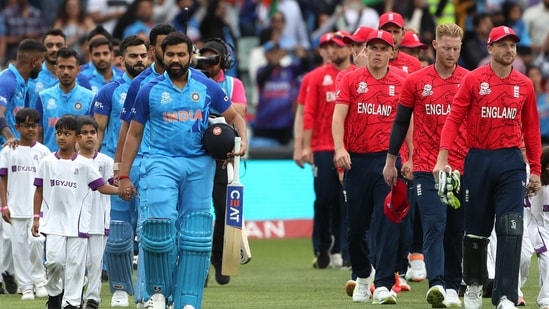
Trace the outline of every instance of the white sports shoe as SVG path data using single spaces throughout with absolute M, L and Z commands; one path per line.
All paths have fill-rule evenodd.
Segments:
M 396 295 L 390 292 L 389 291 L 386 287 L 379 287 L 374 290 L 372 305 L 373 304 L 396 304 Z
M 181 309 L 195 309 L 195 307 L 191 305 L 186 305 Z
M 166 300 L 164 295 L 160 293 L 154 293 L 150 298 L 148 304 L 147 303 L 148 308 L 159 309 L 166 309 Z
M 446 292 L 444 288 L 440 285 L 433 285 L 428 291 L 426 295 L 426 301 L 430 304 L 431 304 L 433 308 L 442 308 L 446 307 L 444 304 L 446 297 Z
M 46 282 L 44 281 L 40 281 L 34 284 L 34 292 L 36 297 L 41 298 L 43 298 L 48 297 L 48 293 L 45 287 Z
M 462 303 L 460 299 L 459 298 L 457 291 L 453 289 L 447 289 L 446 292 L 446 297 L 444 303 L 447 308 L 458 308 L 462 307 Z
M 406 280 L 410 280 L 416 282 L 421 282 L 427 278 L 427 273 L 423 254 L 419 253 L 413 253 L 408 256 L 410 266 L 407 270 L 405 277 Z
M 341 253 L 330 254 L 331 266 L 334 268 L 341 268 L 343 265 L 343 261 Z
M 111 301 L 111 307 L 128 307 L 129 305 L 129 299 L 128 301 L 129 296 L 127 292 L 122 290 L 118 290 L 113 293 L 113 295 Z
M 356 284 L 353 291 L 352 296 L 353 303 L 354 302 L 368 302 L 371 295 L 371 293 L 369 287 L 371 279 L 370 277 L 368 278 L 357 278 L 356 280 Z
M 33 290 L 31 289 L 26 289 L 28 290 L 24 290 L 22 294 L 21 300 L 34 300 L 35 296 Z
M 469 285 L 466 289 L 464 296 L 464 304 L 465 308 L 470 309 L 480 309 L 482 306 L 482 295 L 483 291 L 482 289 L 482 285 Z
M 496 308 L 499 309 L 517 309 L 512 301 L 509 300 L 506 296 L 502 296 Z

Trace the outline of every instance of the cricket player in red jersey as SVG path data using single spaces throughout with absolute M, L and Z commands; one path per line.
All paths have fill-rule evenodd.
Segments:
M 331 253 L 336 254 L 340 252 L 340 215 L 342 196 L 342 191 L 336 168 L 333 164 L 334 146 L 331 134 L 331 122 L 336 99 L 336 79 L 337 73 L 349 67 L 350 63 L 351 48 L 343 42 L 342 38 L 350 33 L 344 32 L 337 32 L 331 37 L 329 45 L 331 57 L 331 63 L 316 71 L 311 75 L 304 110 L 304 126 L 303 161 L 313 165 L 314 187 L 316 198 L 314 204 L 314 216 L 313 237 L 318 243 L 315 254 L 317 258 L 317 267 L 322 269 L 329 266 Z M 332 246 L 332 234 L 336 240 Z
M 395 45 L 395 51 L 388 65 L 397 67 L 408 73 L 416 71 L 422 68 L 420 61 L 416 58 L 400 51 L 398 49 L 403 39 L 404 33 L 404 20 L 402 16 L 395 12 L 386 12 L 380 16 L 378 27 L 380 30 L 384 30 L 392 34 Z
M 366 67 L 350 72 L 343 77 L 337 96 L 332 125 L 332 134 L 335 148 L 334 163 L 337 167 L 346 169 L 343 186 L 347 194 L 347 202 L 349 230 L 349 248 L 352 270 L 358 275 L 352 297 L 354 302 L 368 302 L 370 295 L 369 286 L 372 280 L 372 261 L 375 267 L 375 289 L 373 297 L 373 304 L 396 304 L 396 295 L 389 292 L 395 281 L 394 271 L 396 267 L 399 235 L 399 226 L 388 219 L 383 213 L 384 201 L 391 188 L 383 181 L 382 172 L 388 148 L 391 126 L 395 117 L 398 100 L 404 79 L 388 67 L 389 59 L 394 51 L 394 42 L 390 33 L 379 30 L 371 32 L 366 43 L 368 59 Z M 369 247 L 366 238 L 366 232 L 376 234 L 374 261 L 370 259 Z M 370 230 L 370 221 L 375 222 L 376 231 Z
M 482 286 L 487 278 L 486 262 L 487 240 L 494 226 L 494 216 L 497 245 L 494 285 L 491 302 L 499 309 L 514 308 L 517 301 L 518 278 L 523 230 L 523 205 L 525 194 L 535 195 L 541 189 L 540 174 L 541 137 L 534 88 L 529 78 L 513 69 L 512 64 L 516 57 L 518 37 L 511 27 L 499 26 L 491 30 L 487 43 L 491 59 L 490 63 L 476 69 L 465 76 L 455 97 L 451 109 L 441 133 L 440 150 L 433 172 L 436 180 L 440 171 L 447 169 L 449 154 L 453 155 L 453 145 L 461 125 L 465 121 L 467 145 L 470 149 L 465 160 L 464 175 L 461 188 L 464 192 L 465 235 L 463 242 L 463 279 L 468 286 L 464 298 L 465 308 L 482 308 Z M 520 149 L 524 146 L 531 171 L 530 178 L 526 180 L 526 166 Z
M 414 117 L 413 144 L 413 172 L 415 200 L 418 207 L 423 229 L 423 249 L 430 289 L 427 294 L 427 301 L 436 307 L 445 306 L 449 307 L 462 305 L 457 292 L 462 280 L 461 271 L 461 244 L 463 229 L 463 217 L 462 208 L 455 209 L 442 204 L 437 192 L 432 174 L 432 168 L 436 163 L 441 131 L 451 107 L 452 101 L 467 70 L 457 65 L 460 53 L 463 35 L 463 31 L 457 24 L 442 24 L 436 28 L 436 40 L 432 42 L 437 55 L 435 64 L 410 74 L 404 83 L 395 120 L 391 134 L 388 153 L 383 174 L 388 184 L 392 185 L 396 184 L 397 172 L 395 165 L 396 159 L 407 132 L 413 113 Z M 449 165 L 463 173 L 463 164 L 466 151 L 464 134 L 459 134 L 453 144 Z

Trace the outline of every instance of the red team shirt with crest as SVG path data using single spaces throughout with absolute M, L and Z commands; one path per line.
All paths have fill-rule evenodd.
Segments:
M 389 65 L 392 66 L 396 67 L 402 70 L 407 73 L 411 73 L 419 70 L 423 68 L 420 61 L 416 58 L 405 53 L 399 51 L 397 57 L 395 58 L 390 60 Z
M 345 147 L 348 152 L 357 153 L 371 153 L 387 151 L 389 144 L 389 140 L 392 124 L 395 118 L 397 106 L 401 89 L 404 81 L 403 77 L 396 73 L 390 68 L 385 76 L 378 80 L 369 73 L 367 66 L 356 70 L 345 75 L 342 80 L 340 90 L 337 97 L 337 104 L 345 104 L 349 106 L 349 110 L 345 122 L 344 127 L 345 131 L 344 140 Z
M 311 72 L 309 79 L 309 84 L 308 91 L 304 108 L 304 130 L 313 130 L 312 134 L 311 147 L 312 151 L 334 151 L 334 146 L 331 129 L 332 127 L 332 119 L 336 98 L 336 79 L 337 75 L 340 71 L 333 64 L 329 64 Z
M 400 104 L 405 107 L 413 109 L 414 124 L 413 137 L 414 148 L 413 159 L 413 170 L 420 172 L 431 172 L 437 161 L 440 142 L 440 134 L 450 110 L 453 99 L 463 78 L 470 71 L 458 66 L 449 78 L 443 79 L 436 71 L 433 64 L 411 74 L 405 81 L 400 97 Z M 451 154 L 449 158 L 449 164 L 453 169 L 457 169 L 462 173 L 467 148 L 464 134 L 465 128 L 462 124 L 459 133 L 452 144 Z
M 525 145 L 527 157 L 531 167 L 532 174 L 540 175 L 541 169 L 540 165 L 541 149 L 540 132 L 535 93 L 532 83 L 529 78 L 513 69 L 509 76 L 502 79 L 495 74 L 489 65 L 485 65 L 471 72 L 464 78 L 452 104 L 452 110 L 441 133 L 440 149 L 450 149 L 458 132 L 458 124 L 465 118 L 467 135 L 467 145 L 471 148 L 491 150 L 506 148 L 521 148 Z

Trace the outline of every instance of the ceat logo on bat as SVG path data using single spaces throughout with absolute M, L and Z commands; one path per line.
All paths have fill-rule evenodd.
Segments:
M 227 204 L 226 215 L 226 221 L 227 225 L 237 228 L 242 229 L 243 209 L 242 210 L 243 202 L 243 187 L 228 187 L 226 206 Z

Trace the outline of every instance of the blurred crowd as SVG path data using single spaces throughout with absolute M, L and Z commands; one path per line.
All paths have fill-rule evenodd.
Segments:
M 318 49 L 322 34 L 343 30 L 351 33 L 360 26 L 377 27 L 380 15 L 388 11 L 398 12 L 404 17 L 407 30 L 416 33 L 419 39 L 426 47 L 417 56 L 428 63 L 435 57 L 431 44 L 437 24 L 456 23 L 465 30 L 460 64 L 469 70 L 490 61 L 485 42 L 489 32 L 494 26 L 505 25 L 513 28 L 521 38 L 515 68 L 532 78 L 538 94 L 543 138 L 549 142 L 549 106 L 546 83 L 549 75 L 549 0 L 476 0 L 410 0 L 406 1 L 380 0 L 49 0 L 0 0 L 0 63 L 2 67 L 14 59 L 18 44 L 25 38 L 40 39 L 51 28 L 63 29 L 67 45 L 77 50 L 83 64 L 89 61 L 87 43 L 88 33 L 101 23 L 112 35 L 116 52 L 116 43 L 130 35 L 138 35 L 147 40 L 150 29 L 156 24 L 168 22 L 191 38 L 199 49 L 202 41 L 213 38 L 221 38 L 234 49 L 230 52 L 235 64 L 226 74 L 241 78 L 247 88 L 249 120 L 253 129 L 270 140 L 266 145 L 282 145 L 290 143 L 297 94 L 302 76 L 323 62 Z M 268 65 L 290 68 L 282 78 L 289 83 L 272 83 L 266 88 L 266 82 L 274 70 L 260 70 Z M 278 109 L 262 109 L 264 104 L 278 104 Z M 267 110 L 277 116 L 259 114 L 263 110 Z

